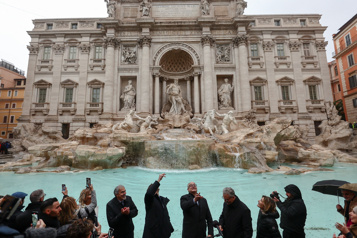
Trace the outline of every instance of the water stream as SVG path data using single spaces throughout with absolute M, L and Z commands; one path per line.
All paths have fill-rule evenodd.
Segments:
M 172 223 L 175 229 L 172 238 L 181 238 L 182 222 L 182 213 L 179 202 L 182 195 L 187 193 L 186 186 L 188 182 L 195 181 L 198 186 L 198 190 L 208 201 L 212 215 L 214 220 L 218 220 L 223 207 L 222 188 L 228 186 L 234 188 L 238 196 L 251 209 L 253 221 L 253 229 L 256 230 L 256 221 L 258 213 L 257 202 L 263 195 L 267 195 L 274 190 L 283 193 L 286 185 L 293 183 L 300 187 L 308 210 L 308 215 L 306 227 L 306 237 L 331 237 L 336 230 L 334 226 L 335 222 L 343 223 L 343 217 L 336 212 L 337 197 L 319 193 L 311 190 L 313 184 L 319 180 L 332 179 L 341 179 L 357 183 L 357 165 L 347 164 L 336 164 L 333 172 L 314 172 L 293 176 L 289 176 L 276 172 L 261 174 L 249 174 L 246 170 L 221 168 L 213 168 L 193 171 L 185 170 L 152 170 L 139 167 L 132 167 L 125 169 L 115 169 L 98 171 L 72 172 L 58 174 L 48 173 L 28 174 L 0 173 L 0 194 L 10 194 L 17 191 L 22 191 L 30 194 L 34 189 L 43 188 L 47 194 L 46 198 L 55 197 L 61 199 L 61 183 L 67 184 L 69 195 L 78 199 L 80 191 L 85 187 L 85 177 L 91 177 L 94 187 L 98 194 L 99 220 L 103 227 L 103 232 L 108 230 L 105 211 L 106 204 L 113 196 L 113 190 L 116 185 L 123 184 L 126 188 L 127 192 L 133 199 L 139 211 L 138 216 L 134 218 L 135 230 L 135 237 L 142 237 L 145 217 L 144 195 L 148 185 L 156 180 L 161 172 L 166 172 L 167 176 L 162 182 L 160 193 L 171 200 L 168 207 Z M 26 206 L 29 202 L 28 196 L 25 201 Z

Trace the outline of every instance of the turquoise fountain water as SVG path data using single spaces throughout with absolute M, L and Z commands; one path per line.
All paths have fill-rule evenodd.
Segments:
M 144 194 L 149 184 L 155 181 L 160 173 L 165 172 L 166 176 L 161 183 L 160 193 L 171 200 L 168 207 L 172 223 L 175 229 L 172 238 L 181 238 L 182 222 L 183 217 L 180 205 L 180 197 L 187 193 L 186 186 L 188 182 L 195 181 L 198 185 L 198 190 L 208 201 L 212 215 L 214 220 L 218 220 L 223 207 L 222 188 L 228 186 L 234 188 L 238 196 L 251 209 L 253 221 L 253 229 L 256 230 L 256 222 L 258 213 L 257 202 L 263 195 L 268 195 L 274 190 L 284 194 L 284 186 L 293 183 L 300 187 L 308 210 L 308 214 L 306 226 L 306 237 L 331 237 L 336 230 L 334 226 L 335 222 L 343 223 L 343 217 L 336 212 L 337 197 L 318 193 L 311 190 L 313 184 L 319 180 L 332 179 L 341 179 L 357 183 L 357 165 L 347 164 L 336 164 L 333 172 L 312 172 L 295 176 L 288 176 L 277 172 L 261 174 L 249 174 L 246 170 L 215 168 L 191 171 L 185 170 L 152 170 L 135 167 L 124 169 L 114 169 L 110 170 L 55 174 L 51 173 L 26 174 L 0 173 L 0 194 L 10 194 L 17 191 L 22 191 L 30 194 L 34 189 L 44 188 L 47 198 L 56 197 L 61 201 L 61 183 L 67 184 L 69 195 L 77 199 L 81 190 L 85 185 L 85 178 L 90 176 L 98 195 L 99 221 L 102 225 L 104 233 L 109 229 L 106 219 L 106 204 L 113 196 L 113 190 L 116 185 L 123 184 L 126 188 L 127 192 L 133 199 L 139 211 L 138 216 L 134 218 L 135 230 L 135 237 L 142 237 L 145 217 Z M 29 202 L 29 197 L 25 200 L 26 206 Z M 340 204 L 344 200 L 340 198 Z

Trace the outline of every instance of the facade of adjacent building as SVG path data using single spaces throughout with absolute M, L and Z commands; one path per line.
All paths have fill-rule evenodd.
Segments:
M 22 108 L 24 97 L 26 79 L 24 75 L 24 71 L 20 70 L 10 63 L 3 60 L 0 61 L 0 79 L 1 83 L 0 92 L 0 137 L 4 139 L 13 137 L 12 129 L 17 126 L 17 119 L 21 116 L 22 112 Z
M 328 64 L 331 82 L 331 86 L 333 97 L 333 101 L 335 102 L 343 99 L 342 91 L 341 90 L 340 79 L 339 74 L 338 67 L 335 60 L 332 61 L 328 63 Z
M 338 33 L 334 34 L 333 38 L 335 50 L 335 59 L 339 74 L 339 84 L 341 85 L 341 89 L 343 98 L 346 120 L 352 123 L 357 121 L 357 56 L 357 14 L 353 17 L 340 28 Z
M 220 112 L 228 112 L 220 107 L 219 89 L 226 80 L 233 88 L 231 95 L 231 109 L 237 118 L 241 118 L 251 110 L 255 110 L 258 123 L 263 124 L 279 117 L 290 117 L 295 124 L 308 126 L 311 138 L 315 135 L 314 127 L 326 118 L 325 103 L 333 101 L 332 96 L 325 48 L 326 44 L 323 34 L 326 28 L 319 23 L 321 15 L 313 14 L 285 15 L 244 15 L 245 1 L 241 0 L 185 1 L 159 1 L 108 0 L 108 18 L 68 19 L 43 19 L 33 20 L 34 28 L 28 32 L 31 37 L 31 41 L 28 47 L 30 53 L 24 107 L 20 123 L 41 123 L 47 126 L 54 127 L 68 134 L 80 127 L 89 127 L 96 123 L 116 122 L 122 119 L 127 112 L 122 99 L 125 88 L 130 84 L 135 88 L 135 105 L 133 109 L 142 114 L 160 115 L 162 108 L 167 101 L 167 86 L 177 79 L 181 90 L 182 97 L 189 102 L 194 116 L 200 117 L 209 110 L 214 109 Z

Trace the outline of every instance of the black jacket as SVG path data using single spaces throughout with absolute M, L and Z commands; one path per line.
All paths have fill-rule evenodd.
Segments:
M 169 201 L 168 198 L 156 195 L 155 194 L 160 184 L 159 182 L 155 181 L 149 188 L 146 193 L 144 198 L 146 213 L 144 230 L 143 234 L 143 238 L 167 238 L 171 236 L 171 234 L 174 230 L 170 221 L 169 212 L 168 214 L 167 205 Z
M 280 201 L 276 203 L 281 212 L 280 227 L 285 230 L 290 234 L 293 233 L 301 235 L 304 234 L 304 228 L 307 214 L 306 207 L 302 198 L 301 193 L 298 187 L 294 185 L 289 185 L 285 187 L 285 190 L 293 195 L 293 198 L 288 198 L 285 202 L 280 202 Z
M 124 206 L 120 203 L 118 199 L 115 197 L 110 201 L 108 202 L 106 207 L 107 219 L 109 226 L 110 227 L 114 229 L 114 236 L 117 238 L 130 238 L 134 237 L 134 225 L 131 219 L 138 215 L 138 211 L 135 205 L 130 196 L 126 196 L 126 200 L 124 200 Z M 130 209 L 130 214 L 128 215 L 123 215 L 120 210 L 124 207 L 129 207 Z
M 228 205 L 224 202 L 222 213 L 220 217 L 219 222 L 223 229 L 223 234 L 225 238 L 251 238 L 253 234 L 251 213 L 248 207 L 244 203 L 240 201 L 236 195 L 235 200 L 232 204 Z
M 213 235 L 212 217 L 207 203 L 207 199 L 203 198 L 199 200 L 199 206 L 194 201 L 194 195 L 190 194 L 182 196 L 180 200 L 180 204 L 183 211 L 183 225 L 182 238 L 202 238 L 206 237 L 206 229 L 208 225 L 208 234 Z
M 279 213 L 277 212 L 269 213 L 265 214 L 260 209 L 259 212 L 257 223 L 257 234 L 256 238 L 281 238 L 280 231 L 279 233 L 279 228 L 276 221 L 279 217 Z
M 39 219 L 42 219 L 46 225 L 46 229 L 48 227 L 56 228 L 57 230 L 60 226 L 60 223 L 57 217 L 53 217 L 41 212 L 39 214 Z
M 22 233 L 28 228 L 31 226 L 32 222 L 32 215 L 35 211 L 38 214 L 40 211 L 40 207 L 42 203 L 43 202 L 35 202 L 28 204 L 28 205 L 23 213 L 16 217 L 16 219 L 17 229 Z

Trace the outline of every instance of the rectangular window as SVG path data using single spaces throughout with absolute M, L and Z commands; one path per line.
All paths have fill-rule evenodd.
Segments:
M 92 91 L 92 98 L 91 102 L 97 103 L 95 102 L 100 102 L 100 88 L 93 88 Z
M 101 29 L 102 28 L 102 24 L 101 23 L 97 23 L 97 29 Z
M 276 26 L 280 26 L 281 24 L 280 25 L 280 20 L 274 20 L 274 25 Z
M 100 46 L 95 46 L 95 57 L 93 58 L 98 59 L 102 59 L 102 47 Z
M 337 66 L 334 67 L 335 75 L 336 76 L 338 76 L 338 70 Z
M 51 47 L 47 46 L 45 48 L 44 46 L 43 59 L 46 60 L 50 59 L 51 53 Z
M 16 108 L 16 103 L 13 103 L 12 106 L 12 108 Z
M 65 102 L 70 103 L 72 102 L 73 98 L 73 88 L 66 88 L 65 91 Z
M 311 55 L 310 52 L 310 44 L 308 43 L 303 43 L 304 56 L 310 56 Z
M 306 20 L 305 19 L 301 19 L 300 22 L 301 27 L 302 26 L 306 26 Z
M 349 81 L 350 89 L 356 88 L 357 86 L 357 76 L 356 75 L 352 75 L 354 76 L 349 77 Z
M 1 84 L 1 88 L 4 88 L 4 84 Z
M 5 108 L 9 108 L 9 104 L 7 102 L 5 105 Z
M 78 28 L 78 24 L 76 23 L 72 23 L 71 25 L 71 29 L 77 29 Z
M 336 85 L 338 86 L 338 91 L 340 92 L 341 91 L 340 84 Z
M 351 54 L 346 57 L 348 57 L 348 61 L 349 67 L 353 66 L 354 65 L 354 61 L 353 54 Z
M 70 46 L 69 49 L 69 59 L 76 59 L 77 55 L 77 47 L 73 46 Z
M 4 116 L 3 119 L 3 123 L 7 123 L 7 116 Z
M 263 97 L 263 95 L 262 86 L 254 86 L 254 90 L 255 98 L 256 101 L 263 100 L 264 100 Z
M 2 131 L 1 134 L 3 136 L 5 136 L 6 132 L 5 134 L 5 131 Z
M 16 89 L 14 92 L 14 97 L 17 97 L 18 95 L 18 91 Z
M 17 86 L 21 86 L 21 80 L 19 80 L 16 82 Z
M 46 93 L 47 89 L 45 89 L 41 88 L 40 90 L 39 88 L 39 92 L 38 103 L 45 103 L 46 101 Z
M 351 38 L 349 34 L 345 36 L 346 47 L 349 47 L 347 46 L 351 45 Z
M 47 30 L 52 30 L 53 28 L 53 24 L 51 23 L 49 24 L 47 24 L 46 27 Z
M 258 44 L 255 43 L 250 45 L 252 46 L 250 47 L 251 49 L 251 57 L 258 57 L 259 56 L 258 51 Z
M 352 100 L 353 102 L 353 107 L 356 108 L 357 108 L 357 98 L 356 98 Z
M 285 100 L 290 100 L 289 87 L 290 86 L 281 86 L 282 95 L 282 99 Z
M 251 26 L 256 26 L 256 25 L 255 21 L 252 21 L 248 24 Z
M 285 56 L 284 47 L 284 43 L 277 43 L 277 55 L 280 56 Z
M 12 91 L 10 89 L 7 94 L 8 97 L 11 97 L 12 93 Z
M 310 99 L 312 100 L 316 100 L 318 99 L 317 92 L 317 85 L 309 85 L 309 91 Z
M 14 123 L 15 119 L 15 116 L 11 115 L 13 116 L 10 116 L 10 123 Z

